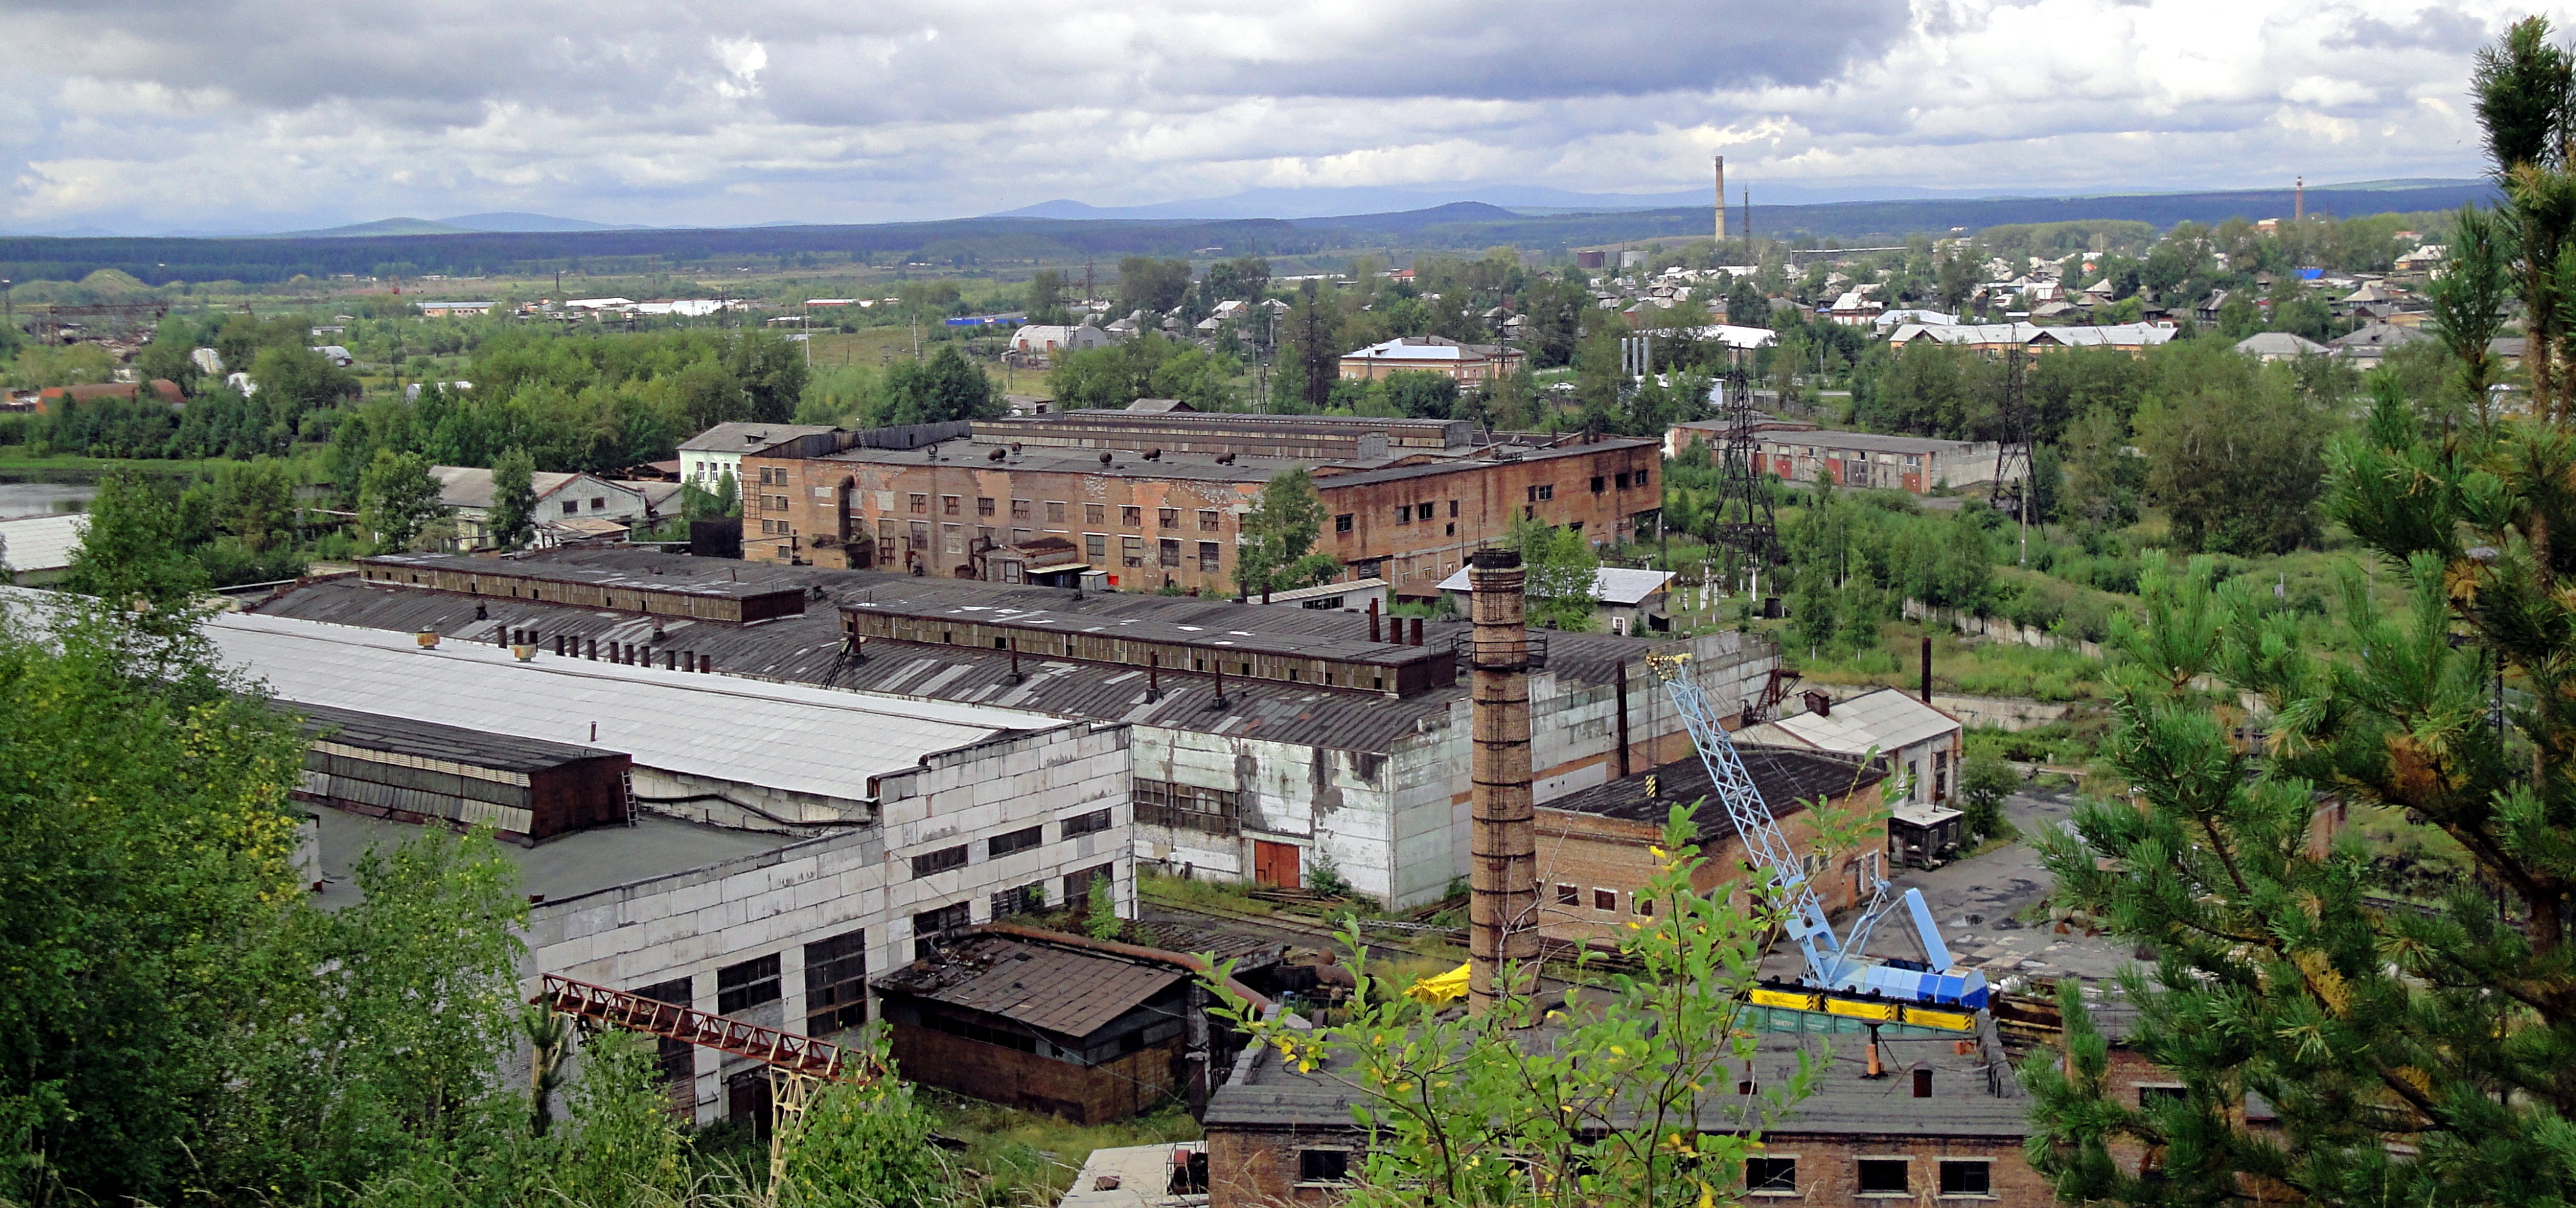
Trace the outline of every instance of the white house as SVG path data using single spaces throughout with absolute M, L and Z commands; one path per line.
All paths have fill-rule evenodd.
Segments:
M 1017 329 L 1010 341 L 1010 351 L 1026 356 L 1047 357 L 1058 351 L 1078 351 L 1104 347 L 1114 342 L 1111 336 L 1096 326 L 1085 324 L 1072 325 L 1025 325 Z
M 1781 746 L 1802 747 L 1855 757 L 1875 752 L 1906 782 L 1906 802 L 1936 805 L 1954 793 L 1963 727 L 1957 718 L 1898 689 L 1884 688 L 1836 702 L 1819 690 L 1803 694 L 1807 710 L 1741 730 L 1738 741 Z
M 770 424 L 731 421 L 710 428 L 678 446 L 681 482 L 714 493 L 723 477 L 734 477 L 739 491 L 741 483 L 741 463 L 743 456 L 795 438 L 834 431 L 826 425 Z
M 536 472 L 530 477 L 536 501 L 532 520 L 537 524 L 536 543 L 541 548 L 554 543 L 547 527 L 568 521 L 613 520 L 629 526 L 645 519 L 649 511 L 644 495 L 630 487 L 584 473 Z M 433 466 L 429 470 L 441 485 L 440 501 L 457 523 L 456 551 L 463 552 L 493 547 L 497 542 L 487 530 L 495 495 L 492 469 L 477 467 Z

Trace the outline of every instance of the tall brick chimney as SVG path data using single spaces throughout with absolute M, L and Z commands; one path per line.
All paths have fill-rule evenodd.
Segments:
M 1727 207 L 1725 199 L 1723 155 L 1715 156 L 1715 241 L 1722 246 L 1727 239 Z
M 1481 1016 L 1506 994 L 1528 997 L 1534 989 L 1538 962 L 1536 863 L 1528 675 L 1530 638 L 1525 623 L 1525 573 L 1518 552 L 1489 549 L 1475 551 L 1470 558 L 1472 637 L 1472 794 L 1471 801 L 1470 1010 Z M 1518 968 L 1514 983 L 1502 982 L 1502 967 L 1508 963 Z

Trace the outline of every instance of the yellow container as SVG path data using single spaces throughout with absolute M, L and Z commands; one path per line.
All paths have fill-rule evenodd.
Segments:
M 1956 1031 L 1966 1032 L 1975 1030 L 1975 1020 L 1973 1015 L 1944 1011 L 1918 1006 L 1906 1006 L 1903 1012 L 1903 1021 L 1907 1023 Z
M 1749 1001 L 1756 1005 L 1797 1010 L 1814 1010 L 1816 996 L 1810 992 L 1758 988 L 1750 991 Z
M 1831 1014 L 1856 1018 L 1893 1022 L 1898 1019 L 1899 1005 L 1892 1002 L 1875 1002 L 1828 998 L 1825 1003 L 1825 1010 Z

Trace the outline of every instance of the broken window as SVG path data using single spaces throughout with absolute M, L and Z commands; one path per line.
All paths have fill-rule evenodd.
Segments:
M 807 1035 L 824 1036 L 866 1023 L 866 982 L 865 931 L 859 930 L 805 945 L 805 971 L 807 1022 L 805 1029 Z

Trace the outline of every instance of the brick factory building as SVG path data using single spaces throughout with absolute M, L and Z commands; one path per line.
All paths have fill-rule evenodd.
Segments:
M 1136 859 L 1174 873 L 1295 885 L 1329 863 L 1360 892 L 1406 907 L 1438 900 L 1467 868 L 1468 692 L 1455 658 L 1458 623 L 1377 621 L 1352 613 L 707 559 L 624 549 L 494 558 L 407 554 L 362 560 L 362 575 L 300 582 L 253 606 L 259 613 L 411 634 L 424 629 L 486 646 L 514 630 L 534 635 L 540 664 L 560 658 L 674 666 L 914 700 L 994 706 L 1062 719 L 1124 723 L 1138 819 L 1121 831 Z M 1734 704 L 1760 695 L 1778 658 L 1769 643 L 1726 632 L 1671 642 L 1597 634 L 1547 634 L 1545 665 L 1530 677 L 1536 800 L 1543 803 L 1690 754 L 1687 735 L 1643 662 L 1648 654 L 1686 652 L 1711 699 Z M 755 801 L 775 813 L 794 801 Z
M 1599 543 L 1633 538 L 1641 518 L 1660 508 L 1660 457 L 1653 441 L 1482 432 L 1466 421 L 1199 413 L 1152 399 L 1122 411 L 1082 411 L 975 422 L 972 437 L 911 448 L 876 448 L 859 432 L 803 436 L 746 457 L 744 554 L 753 560 L 996 581 L 1068 585 L 1087 572 L 1117 591 L 1183 590 L 1214 596 L 1234 592 L 1241 525 L 1267 481 L 1292 467 L 1309 469 L 1327 515 L 1317 548 L 1343 562 L 1345 579 L 1384 578 L 1398 596 L 1428 599 L 1470 549 L 1500 540 L 1517 517 L 1568 526 Z
M 1347 380 L 1374 380 L 1402 371 L 1438 373 L 1456 380 L 1461 387 L 1480 386 L 1516 373 L 1526 358 L 1519 350 L 1497 345 L 1472 345 L 1436 336 L 1398 337 L 1343 355 L 1338 362 L 1338 376 Z

